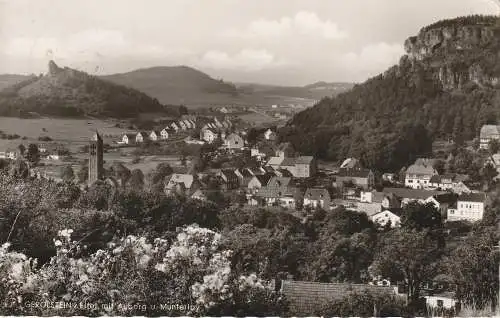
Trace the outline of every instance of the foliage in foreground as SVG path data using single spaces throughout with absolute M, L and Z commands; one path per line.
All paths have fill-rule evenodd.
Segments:
M 232 271 L 230 261 L 231 251 L 221 248 L 221 235 L 213 231 L 193 225 L 183 228 L 172 243 L 162 239 L 156 239 L 151 243 L 145 237 L 130 236 L 110 242 L 107 247 L 89 255 L 85 253 L 86 247 L 71 239 L 72 230 L 61 230 L 54 242 L 58 254 L 40 268 L 35 259 L 28 258 L 23 254 L 9 251 L 9 244 L 4 244 L 0 249 L 0 309 L 3 314 L 44 315 L 149 315 L 252 315 L 264 316 L 281 314 L 282 303 L 269 284 L 259 279 L 255 274 L 237 275 Z M 36 304 L 46 304 L 46 306 L 33 306 Z

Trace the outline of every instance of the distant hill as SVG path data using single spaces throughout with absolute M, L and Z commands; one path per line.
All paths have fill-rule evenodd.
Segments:
M 280 86 L 256 84 L 237 84 L 237 87 L 244 92 L 248 94 L 256 94 L 264 96 L 277 96 L 301 98 L 315 100 L 319 100 L 325 97 L 331 97 L 350 89 L 355 85 L 352 83 L 334 83 L 318 82 L 305 86 Z
M 235 84 L 215 79 L 204 73 L 193 68 L 185 66 L 176 66 L 172 67 L 156 67 L 141 69 L 126 73 L 103 76 L 101 78 L 140 90 L 166 104 L 183 104 L 189 106 L 203 106 L 229 104 L 251 105 L 256 104 L 264 105 L 298 103 L 304 102 L 309 104 L 326 96 L 332 96 L 351 88 L 354 84 L 342 83 L 324 83 L 323 88 L 315 84 L 310 87 L 287 87 L 245 83 Z
M 401 58 L 399 64 L 390 68 L 385 72 L 353 87 L 350 91 L 323 100 L 313 107 L 297 114 L 280 133 L 281 140 L 292 142 L 296 149 L 304 153 L 314 153 L 325 160 L 341 160 L 347 157 L 358 157 L 364 165 L 383 171 L 395 171 L 412 162 L 416 157 L 430 155 L 433 140 L 453 138 L 458 144 L 476 138 L 482 125 L 489 123 L 499 124 L 500 116 L 500 31 L 500 19 L 495 16 L 470 16 L 441 21 L 421 29 L 417 35 L 408 38 L 405 43 L 406 54 Z
M 141 69 L 125 73 L 102 76 L 100 77 L 112 82 L 134 88 L 143 92 L 157 99 L 162 103 L 167 104 L 183 104 L 214 103 L 231 100 L 240 94 L 234 85 L 225 82 L 221 80 L 217 80 L 202 72 L 186 66 L 175 66 L 173 67 L 156 67 Z
M 65 116 L 79 116 L 134 117 L 141 113 L 154 112 L 164 113 L 175 112 L 172 108 L 163 107 L 156 99 L 134 89 L 112 83 L 80 71 L 69 68 L 60 68 L 54 62 L 50 60 L 48 73 L 45 75 L 30 77 L 5 88 L 0 93 L 0 115 L 15 116 L 21 116 L 29 112 L 33 112 L 44 115 Z

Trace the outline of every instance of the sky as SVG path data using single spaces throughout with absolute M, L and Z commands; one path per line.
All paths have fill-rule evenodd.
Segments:
M 397 62 L 404 53 L 403 44 L 405 39 L 416 34 L 424 26 L 441 19 L 473 14 L 500 14 L 500 4 L 494 0 L 241 0 L 0 0 L 0 73 L 35 74 L 46 72 L 48 61 L 52 59 L 60 66 L 67 66 L 98 75 L 125 72 L 140 68 L 159 66 L 187 65 L 202 70 L 213 77 L 235 82 L 249 82 L 282 85 L 304 85 L 319 81 L 340 82 L 361 82 L 382 72 Z

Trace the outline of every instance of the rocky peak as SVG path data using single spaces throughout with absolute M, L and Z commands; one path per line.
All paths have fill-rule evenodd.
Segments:
M 50 60 L 48 64 L 48 75 L 53 76 L 60 72 L 62 69 L 59 67 L 57 65 L 53 60 Z
M 431 73 L 433 78 L 440 82 L 445 90 L 461 89 L 465 84 L 472 82 L 478 85 L 497 85 L 500 81 L 500 74 L 493 66 L 500 62 L 500 57 L 498 53 L 500 49 L 500 27 L 499 18 L 495 16 L 471 16 L 448 20 L 443 20 L 424 28 L 415 36 L 409 37 L 404 44 L 406 55 L 401 61 L 399 67 L 410 65 L 414 67 L 418 65 Z

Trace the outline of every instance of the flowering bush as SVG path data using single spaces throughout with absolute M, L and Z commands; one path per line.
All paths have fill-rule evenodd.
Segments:
M 231 251 L 220 249 L 221 234 L 194 225 L 183 228 L 172 243 L 160 238 L 150 242 L 143 237 L 129 236 L 110 242 L 106 248 L 86 256 L 86 246 L 72 240 L 72 230 L 61 230 L 53 241 L 58 254 L 47 263 L 38 268 L 35 260 L 29 259 L 23 254 L 8 250 L 10 245 L 6 244 L 0 248 L 0 278 L 2 282 L 0 289 L 2 313 L 38 315 L 175 315 L 227 314 L 236 311 L 251 314 L 254 307 L 266 307 L 265 314 L 273 314 L 279 302 L 268 284 L 258 279 L 256 275 L 240 276 L 232 272 L 230 259 Z M 260 304 L 270 299 L 271 303 Z

